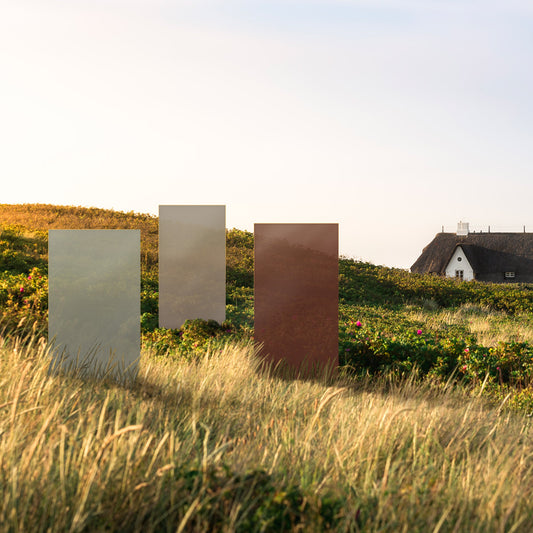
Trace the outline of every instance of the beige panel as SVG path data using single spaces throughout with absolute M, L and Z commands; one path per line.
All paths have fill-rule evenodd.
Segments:
M 167 328 L 180 328 L 187 319 L 212 319 L 222 323 L 225 319 L 225 206 L 166 206 L 159 206 L 159 326 Z
M 140 230 L 49 230 L 49 338 L 54 347 L 52 369 L 76 370 L 85 375 L 102 375 L 107 372 L 121 381 L 133 378 L 136 374 L 140 355 Z

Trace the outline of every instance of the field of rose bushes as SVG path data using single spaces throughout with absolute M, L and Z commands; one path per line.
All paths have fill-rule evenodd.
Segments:
M 533 519 L 533 441 L 531 437 L 533 405 L 533 292 L 529 286 L 461 283 L 340 258 L 339 264 L 339 354 L 341 368 L 337 375 L 314 380 L 285 380 L 263 368 L 253 344 L 253 234 L 235 229 L 227 231 L 227 294 L 225 323 L 192 319 L 177 331 L 157 328 L 157 218 L 145 215 L 75 207 L 0 204 L 0 533 L 17 531 L 54 532 L 128 531 L 137 532 L 307 532 L 410 531 L 417 532 L 492 531 L 529 533 Z M 141 309 L 142 353 L 139 376 L 129 388 L 107 380 L 82 380 L 72 375 L 50 375 L 46 336 L 47 312 L 47 228 L 141 228 Z
M 391 373 L 400 376 L 414 372 L 440 380 L 452 378 L 465 384 L 482 385 L 486 392 L 498 398 L 511 392 L 509 405 L 533 410 L 533 286 L 512 284 L 462 283 L 434 276 L 412 274 L 404 271 L 341 258 L 339 262 L 339 358 L 345 372 L 358 375 Z M 41 205 L 37 206 L 0 206 L 0 302 L 3 326 L 10 328 L 37 328 L 46 333 L 47 303 L 47 228 L 88 228 L 117 227 L 142 229 L 141 324 L 143 344 L 162 356 L 194 358 L 208 347 L 220 346 L 229 341 L 253 340 L 253 234 L 235 229 L 227 231 L 227 319 L 222 325 L 212 321 L 191 320 L 178 330 L 158 329 L 157 324 L 158 287 L 157 280 L 157 226 L 155 217 L 103 210 Z

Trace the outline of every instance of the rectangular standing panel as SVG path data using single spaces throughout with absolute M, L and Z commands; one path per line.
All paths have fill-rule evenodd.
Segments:
M 225 206 L 178 206 L 167 205 L 159 207 L 159 327 L 179 329 L 186 320 L 199 318 L 206 320 L 212 319 L 222 323 L 225 319 L 225 282 L 226 276 L 225 253 Z
M 254 224 L 255 252 L 255 341 L 263 344 L 262 352 L 268 360 L 304 375 L 314 374 L 319 369 L 338 367 L 338 224 Z
M 53 346 L 53 359 L 51 369 L 75 370 L 84 375 L 100 376 L 108 374 L 122 381 L 134 378 L 137 371 L 140 354 L 140 230 L 49 230 L 49 339 Z

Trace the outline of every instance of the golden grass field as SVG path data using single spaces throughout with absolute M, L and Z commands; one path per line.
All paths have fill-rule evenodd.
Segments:
M 24 341 L 4 336 L 0 340 L 0 531 L 328 531 L 532 531 L 533 443 L 530 418 L 487 405 L 478 395 L 411 379 L 403 382 L 336 377 L 321 381 L 284 380 L 259 370 L 253 347 L 230 345 L 195 361 L 161 359 L 143 352 L 140 374 L 131 389 L 108 382 L 86 382 L 73 377 L 49 375 L 46 343 L 35 336 Z

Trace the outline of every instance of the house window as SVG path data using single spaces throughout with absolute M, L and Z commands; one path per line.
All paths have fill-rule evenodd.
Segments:
M 463 280 L 464 276 L 464 271 L 462 270 L 456 270 L 455 273 L 455 278 L 461 280 Z
M 515 277 L 515 272 L 513 271 L 508 271 L 507 273 L 506 271 L 504 275 L 505 279 L 514 279 Z

